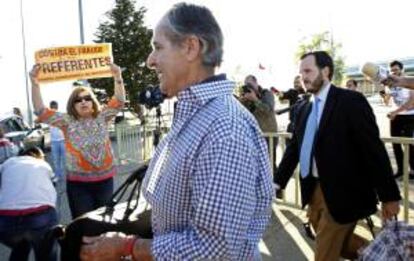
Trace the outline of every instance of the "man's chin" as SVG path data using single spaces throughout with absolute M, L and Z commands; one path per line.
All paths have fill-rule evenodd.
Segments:
M 309 87 L 311 88 L 305 88 L 307 93 L 312 93 L 312 94 L 316 93 L 316 89 L 313 87 Z
M 172 97 L 168 92 L 165 87 L 162 87 L 164 86 L 160 84 L 160 90 L 163 95 L 165 95 L 166 98 L 171 98 Z

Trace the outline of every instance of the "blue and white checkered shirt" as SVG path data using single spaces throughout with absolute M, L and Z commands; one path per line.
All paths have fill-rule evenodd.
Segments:
M 414 260 L 414 226 L 411 226 L 404 222 L 388 221 L 385 225 L 383 229 L 376 237 L 374 241 L 370 243 L 370 245 L 365 248 L 360 255 L 360 260 L 369 261 L 391 261 L 410 260 Z
M 151 162 L 143 186 L 143 192 L 146 199 L 152 206 L 152 222 L 154 234 L 152 245 L 152 256 L 157 260 L 251 260 L 257 248 L 258 243 L 270 218 L 273 192 L 270 166 L 267 147 L 257 123 L 253 117 L 232 95 L 234 83 L 226 80 L 224 76 L 216 77 L 215 80 L 194 85 L 179 93 L 177 106 L 171 130 L 159 145 Z

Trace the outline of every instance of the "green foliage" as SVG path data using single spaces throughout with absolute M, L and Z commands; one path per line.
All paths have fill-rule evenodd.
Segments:
M 100 24 L 95 35 L 97 38 L 94 42 L 101 43 L 107 42 L 112 44 L 113 57 L 115 63 L 125 70 L 122 73 L 128 98 L 130 101 L 132 108 L 137 108 L 137 93 L 148 85 L 157 83 L 157 77 L 154 71 L 146 68 L 146 59 L 152 50 L 151 46 L 152 30 L 145 27 L 143 21 L 146 10 L 143 6 L 136 10 L 135 7 L 135 0 L 115 0 L 116 4 L 114 8 L 106 13 L 107 20 Z M 104 78 L 102 79 L 95 79 L 90 81 L 93 88 L 105 89 L 109 95 L 113 95 L 113 78 Z
M 329 53 L 333 59 L 335 68 L 333 79 L 333 82 L 338 85 L 341 85 L 344 78 L 345 66 L 344 57 L 340 55 L 340 51 L 342 47 L 342 43 L 334 43 L 331 33 L 327 31 L 322 33 L 312 35 L 309 39 L 303 39 L 299 45 L 295 56 L 298 61 L 302 55 L 308 52 L 314 51 L 323 50 Z

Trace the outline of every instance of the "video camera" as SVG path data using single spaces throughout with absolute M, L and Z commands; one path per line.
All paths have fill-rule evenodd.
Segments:
M 138 94 L 138 103 L 144 105 L 149 109 L 151 109 L 158 106 L 163 102 L 166 97 L 166 95 L 162 93 L 159 86 L 149 86 L 146 88 Z
M 242 89 L 242 94 L 248 93 L 252 91 L 254 91 L 254 87 L 250 84 L 248 84 L 250 83 L 246 84 L 241 87 Z
M 109 96 L 106 91 L 107 90 L 97 88 L 93 88 L 92 90 L 94 94 L 95 95 L 97 100 L 102 104 L 106 104 L 109 100 Z

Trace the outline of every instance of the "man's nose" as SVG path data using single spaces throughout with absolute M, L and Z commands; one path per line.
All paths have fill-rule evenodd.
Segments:
M 146 66 L 150 69 L 155 69 L 155 60 L 153 56 L 153 53 L 150 53 L 148 57 L 146 62 Z

